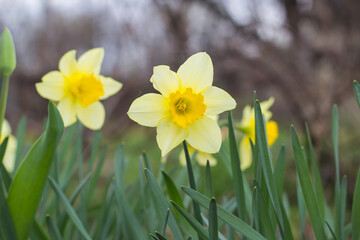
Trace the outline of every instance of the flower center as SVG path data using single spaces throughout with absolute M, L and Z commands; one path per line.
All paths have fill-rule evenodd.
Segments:
M 171 120 L 178 125 L 184 128 L 191 124 L 196 120 L 203 118 L 206 107 L 204 103 L 204 98 L 201 93 L 195 94 L 191 88 L 186 88 L 184 91 L 179 90 L 170 94 L 168 100 L 169 100 L 170 112 L 172 117 Z
M 65 88 L 66 96 L 75 102 L 79 102 L 84 108 L 95 102 L 99 100 L 100 97 L 104 95 L 103 85 L 99 79 L 92 73 L 88 75 L 81 73 L 77 72 L 66 78 L 65 84 Z

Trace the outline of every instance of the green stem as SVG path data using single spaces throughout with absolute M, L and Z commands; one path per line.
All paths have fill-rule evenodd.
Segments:
M 9 82 L 9 77 L 3 76 L 2 77 L 1 93 L 0 98 L 0 135 L 2 131 L 2 127 L 5 115 L 6 109 L 7 98 L 8 94 Z
M 187 142 L 185 141 L 183 141 L 183 145 L 186 159 L 187 168 L 189 179 L 189 183 L 191 188 L 195 190 L 196 190 L 196 185 L 192 167 L 191 162 L 190 155 L 188 149 Z M 199 204 L 197 202 L 193 201 L 194 213 L 195 217 L 200 224 L 202 224 L 202 220 L 200 210 Z

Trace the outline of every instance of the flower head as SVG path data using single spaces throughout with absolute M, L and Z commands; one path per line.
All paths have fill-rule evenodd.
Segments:
M 9 122 L 4 119 L 2 126 L 2 131 L 0 135 L 0 144 L 2 144 L 2 143 L 7 136 L 8 138 L 8 142 L 4 156 L 3 161 L 3 163 L 8 172 L 12 172 L 14 168 L 15 155 L 16 153 L 17 142 L 16 138 L 12 135 L 11 134 L 11 128 Z
M 135 100 L 130 107 L 128 114 L 131 119 L 142 125 L 152 127 L 157 127 L 157 142 L 161 150 L 163 157 L 185 139 L 191 146 L 203 152 L 214 153 L 219 151 L 221 144 L 221 131 L 214 117 L 222 112 L 235 108 L 236 104 L 235 100 L 226 92 L 219 88 L 212 86 L 213 78 L 213 67 L 211 59 L 207 53 L 200 52 L 187 59 L 183 65 L 181 65 L 177 72 L 171 71 L 169 67 L 163 65 L 154 67 L 153 74 L 150 80 L 153 84 L 154 88 L 160 92 L 160 94 L 151 93 L 143 95 Z
M 105 118 L 105 111 L 103 105 L 99 100 L 103 100 L 117 93 L 122 87 L 121 83 L 111 78 L 100 75 L 100 70 L 104 55 L 104 48 L 94 48 L 81 55 L 78 60 L 75 59 L 76 51 L 74 50 L 68 52 L 59 60 L 59 71 L 51 71 L 42 77 L 42 82 L 36 84 L 36 88 L 39 94 L 44 98 L 58 102 L 58 109 L 63 119 L 65 127 L 72 125 L 78 119 L 85 126 L 93 130 L 99 129 L 103 126 Z
M 252 152 L 250 143 L 249 138 L 255 144 L 255 110 L 248 105 L 243 108 L 243 115 L 242 119 L 240 123 L 237 127 L 240 131 L 244 133 L 244 136 L 241 141 L 240 146 L 241 168 L 243 170 L 251 166 L 252 160 Z M 274 98 L 272 97 L 265 101 L 260 103 L 261 108 L 265 119 L 266 124 L 266 128 L 267 138 L 269 146 L 272 146 L 278 137 L 278 124 L 274 121 L 270 121 L 272 114 L 269 110 L 271 106 L 272 106 L 274 102 Z

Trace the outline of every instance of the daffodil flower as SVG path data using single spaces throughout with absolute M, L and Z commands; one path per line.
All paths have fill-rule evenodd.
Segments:
M 252 152 L 249 138 L 255 144 L 255 112 L 253 108 L 248 105 L 243 108 L 243 115 L 242 119 L 240 123 L 237 127 L 240 131 L 244 133 L 244 136 L 241 141 L 240 144 L 241 169 L 244 170 L 251 166 L 252 162 Z M 261 108 L 265 119 L 266 124 L 266 128 L 267 138 L 269 146 L 272 146 L 278 137 L 278 124 L 274 121 L 270 121 L 272 114 L 269 110 L 271 106 L 272 106 L 274 102 L 274 98 L 272 97 L 265 101 L 260 103 Z
M 100 75 L 100 70 L 104 55 L 104 48 L 94 48 L 81 55 L 78 60 L 75 59 L 76 51 L 72 50 L 66 53 L 59 61 L 59 71 L 51 71 L 42 77 L 42 82 L 36 84 L 36 88 L 39 94 L 44 98 L 58 102 L 58 109 L 63 119 L 65 127 L 72 125 L 78 118 L 84 126 L 90 129 L 95 130 L 99 129 L 103 126 L 105 118 L 105 112 L 103 104 L 98 100 L 103 100 L 117 93 L 122 87 L 121 83 L 111 78 Z
M 14 168 L 15 155 L 16 153 L 17 142 L 16 138 L 12 135 L 11 134 L 11 128 L 9 122 L 4 119 L 2 126 L 2 131 L 0 135 L 0 144 L 3 142 L 6 137 L 8 137 L 8 142 L 6 150 L 4 155 L 3 162 L 4 167 L 6 168 L 8 172 L 12 172 Z
M 213 67 L 211 59 L 208 54 L 202 52 L 194 55 L 187 59 L 183 65 L 181 65 L 177 72 L 171 71 L 169 67 L 163 65 L 154 67 L 153 74 L 150 80 L 155 88 L 161 94 L 149 93 L 138 98 L 132 103 L 128 112 L 129 117 L 141 125 L 151 127 L 157 127 L 157 142 L 161 150 L 163 157 L 185 139 L 191 146 L 200 151 L 210 153 L 214 153 L 219 151 L 222 139 L 220 129 L 214 117 L 222 112 L 235 108 L 236 104 L 235 100 L 226 92 L 219 88 L 212 86 L 213 78 Z

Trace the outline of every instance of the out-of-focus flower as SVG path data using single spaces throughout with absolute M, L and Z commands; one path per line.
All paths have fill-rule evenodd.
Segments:
M 14 168 L 14 164 L 16 152 L 17 142 L 16 138 L 12 135 L 11 134 L 11 128 L 8 122 L 4 119 L 2 126 L 2 132 L 0 135 L 0 144 L 3 142 L 6 137 L 8 137 L 8 142 L 4 157 L 3 162 L 4 167 L 6 168 L 8 172 L 12 172 Z
M 192 147 L 193 146 L 188 145 L 189 155 L 192 156 L 196 150 L 196 152 L 195 159 L 200 166 L 206 166 L 207 160 L 209 160 L 209 162 L 210 166 L 214 166 L 217 165 L 217 159 L 214 157 L 209 153 L 199 151 Z M 186 159 L 184 150 L 182 150 L 180 154 L 180 163 L 182 166 L 186 166 Z
M 251 166 L 252 162 L 252 152 L 249 138 L 255 144 L 255 112 L 253 108 L 248 105 L 243 108 L 243 115 L 242 119 L 240 123 L 237 127 L 244 135 L 241 141 L 240 146 L 241 169 L 244 170 Z M 272 114 L 269 110 L 271 106 L 272 106 L 274 102 L 274 98 L 272 97 L 265 101 L 260 103 L 261 108 L 265 119 L 266 124 L 266 128 L 267 138 L 269 146 L 272 146 L 278 137 L 278 124 L 274 121 L 270 121 Z
M 95 130 L 99 129 L 103 126 L 105 118 L 105 112 L 103 104 L 98 100 L 103 100 L 117 93 L 122 87 L 121 83 L 111 78 L 100 75 L 100 70 L 104 55 L 104 48 L 94 48 L 81 55 L 78 60 L 75 59 L 76 51 L 74 50 L 68 52 L 59 60 L 59 71 L 51 71 L 42 77 L 42 82 L 36 84 L 36 88 L 39 94 L 44 98 L 58 102 L 58 109 L 63 119 L 65 127 L 72 125 L 78 118 L 84 126 L 90 129 Z
M 144 126 L 157 127 L 157 142 L 161 150 L 163 156 L 183 141 L 187 140 L 190 145 L 196 149 L 203 152 L 212 153 L 218 152 L 220 148 L 222 139 L 220 129 L 213 117 L 225 111 L 235 108 L 236 104 L 235 100 L 226 92 L 219 88 L 212 86 L 213 78 L 213 67 L 211 59 L 208 54 L 202 52 L 193 55 L 182 64 L 176 74 L 169 67 L 163 65 L 154 67 L 154 73 L 150 80 L 153 84 L 154 88 L 162 94 L 150 93 L 140 97 L 135 100 L 130 107 L 128 114 L 131 119 Z

